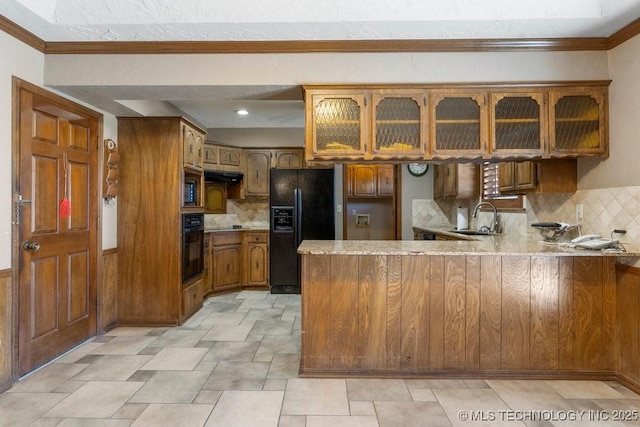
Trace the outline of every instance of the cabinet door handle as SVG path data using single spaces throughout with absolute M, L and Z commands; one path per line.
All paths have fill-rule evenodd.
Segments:
M 260 269 L 259 268 L 259 263 L 260 262 L 256 261 L 256 270 Z
M 227 272 L 231 271 L 230 270 L 230 264 L 227 264 Z

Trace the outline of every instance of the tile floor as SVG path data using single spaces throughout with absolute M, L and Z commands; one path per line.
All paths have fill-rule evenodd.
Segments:
M 22 380 L 0 396 L 0 426 L 292 426 L 421 426 L 526 425 L 530 426 L 637 425 L 640 412 L 640 396 L 614 382 L 584 381 L 498 380 L 303 379 L 297 377 L 300 347 L 300 297 L 292 295 L 273 295 L 258 291 L 244 291 L 206 299 L 203 309 L 182 326 L 173 328 L 118 328 L 79 347 Z

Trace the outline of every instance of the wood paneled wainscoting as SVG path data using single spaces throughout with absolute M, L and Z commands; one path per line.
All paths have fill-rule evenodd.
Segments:
M 624 352 L 634 351 L 633 366 L 624 369 L 635 386 L 640 385 L 638 305 L 640 286 L 626 285 L 635 292 L 635 300 L 616 301 L 615 257 L 591 256 L 483 255 L 333 255 L 303 254 L 302 301 L 302 353 L 300 374 L 306 376 L 478 377 L 568 378 L 615 379 L 617 374 L 616 305 L 633 304 L 635 311 L 629 309 L 617 324 L 635 323 L 635 350 L 628 348 Z
M 12 269 L 0 270 L 0 304 L 2 304 L 2 310 L 0 310 L 0 393 L 10 387 L 12 383 L 12 354 L 13 346 L 12 337 L 13 319 L 14 313 L 12 305 L 14 300 L 12 292 L 13 292 Z
M 98 329 L 98 333 L 103 333 L 111 329 L 117 325 L 117 282 L 118 278 L 117 271 L 117 256 L 118 258 L 117 247 L 110 249 L 106 249 L 102 251 L 102 285 L 99 292 Z
M 637 392 L 640 391 L 640 268 L 619 264 L 616 267 L 617 289 L 616 299 L 617 303 L 617 339 L 618 343 L 617 354 L 617 368 L 619 381 L 633 389 Z

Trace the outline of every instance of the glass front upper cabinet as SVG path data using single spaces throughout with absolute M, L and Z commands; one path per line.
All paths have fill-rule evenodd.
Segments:
M 325 158 L 330 159 L 340 158 L 355 159 L 363 159 L 366 151 L 366 130 L 365 121 L 366 101 L 365 94 L 345 93 L 332 95 L 316 94 L 311 95 L 311 112 L 307 111 L 307 132 L 311 132 L 309 136 L 312 143 L 312 153 L 307 153 L 307 158 L 311 157 L 317 159 Z
M 545 93 L 534 93 L 530 91 L 527 93 L 492 93 L 491 98 L 492 113 L 491 118 L 491 142 L 490 149 L 493 157 L 501 154 L 512 157 L 516 155 L 524 156 L 528 155 L 535 156 L 545 154 L 546 129 L 545 110 Z
M 431 98 L 430 131 L 431 141 L 431 153 L 434 158 L 481 158 L 487 154 L 487 132 L 486 93 L 450 91 L 445 93 L 432 93 Z
M 555 91 L 551 93 L 550 124 L 550 150 L 552 155 L 580 155 L 591 154 L 596 155 L 607 154 L 608 145 L 607 140 L 606 88 L 602 89 L 590 88 L 588 92 Z
M 426 115 L 426 94 L 417 91 L 413 93 L 405 92 L 390 92 L 372 94 L 373 126 L 372 130 L 373 140 L 372 155 L 376 158 L 382 158 L 423 159 L 426 151 Z

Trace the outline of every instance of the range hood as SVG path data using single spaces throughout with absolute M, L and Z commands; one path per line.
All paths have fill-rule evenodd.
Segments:
M 214 182 L 235 183 L 240 182 L 243 178 L 243 173 L 239 172 L 217 171 L 213 171 L 207 170 L 209 171 L 204 171 L 205 182 Z

